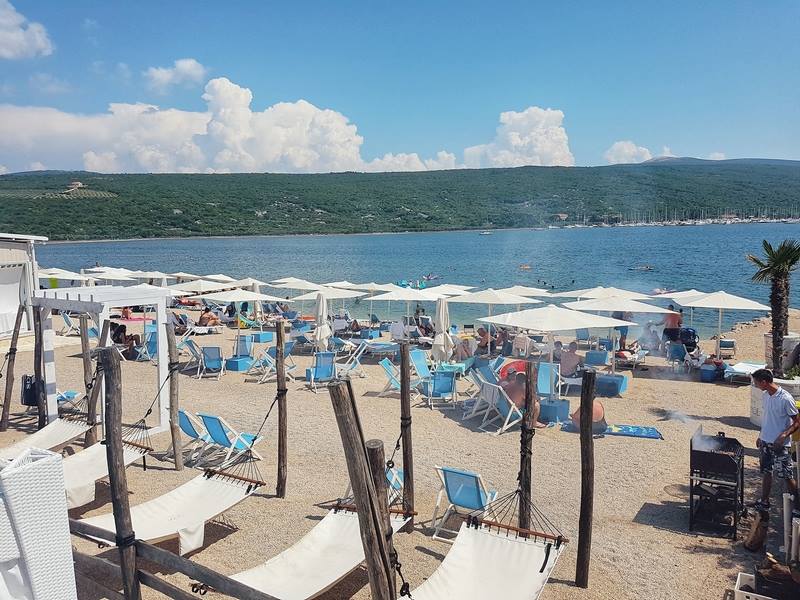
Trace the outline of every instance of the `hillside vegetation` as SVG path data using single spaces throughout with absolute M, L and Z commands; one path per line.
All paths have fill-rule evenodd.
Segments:
M 378 232 L 544 226 L 558 221 L 557 213 L 568 222 L 594 222 L 636 218 L 665 219 L 710 216 L 735 209 L 743 217 L 777 209 L 784 214 L 800 209 L 800 163 L 764 164 L 723 161 L 709 164 L 651 164 L 580 168 L 539 167 L 376 174 L 350 173 L 311 175 L 253 174 L 144 174 L 110 175 L 82 172 L 41 172 L 0 176 L 0 231 L 46 235 L 55 240 L 215 235 Z M 73 179 L 87 185 L 78 193 L 62 193 Z

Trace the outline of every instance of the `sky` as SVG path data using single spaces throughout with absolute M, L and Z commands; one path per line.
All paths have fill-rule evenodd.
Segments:
M 750 157 L 800 159 L 800 3 L 795 0 L 744 1 L 543 3 L 539 2 L 267 2 L 154 1 L 0 0 L 0 173 L 41 169 L 85 169 L 104 172 L 265 172 L 387 171 L 537 165 L 585 166 L 637 162 L 665 154 L 716 159 Z

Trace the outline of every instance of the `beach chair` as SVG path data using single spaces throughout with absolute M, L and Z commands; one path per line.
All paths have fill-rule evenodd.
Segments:
M 492 360 L 489 364 L 490 367 L 495 374 L 498 374 L 505 362 L 505 357 L 501 355 Z
M 486 431 L 488 427 L 497 421 L 501 421 L 500 425 L 494 432 L 495 436 L 501 434 L 522 420 L 523 414 L 510 399 L 505 391 L 501 386 L 487 383 L 484 386 L 488 386 L 487 392 L 491 393 L 490 401 L 491 405 L 484 415 L 484 420 L 479 428 L 483 431 Z
M 537 371 L 537 394 L 543 399 L 557 399 L 561 397 L 563 381 L 560 374 L 560 365 L 556 363 L 541 362 L 538 366 Z
M 200 379 L 207 374 L 215 374 L 218 381 L 225 370 L 225 361 L 220 347 L 216 346 L 206 346 L 201 348 L 201 361 L 197 369 L 196 378 Z
M 457 530 L 446 529 L 447 520 L 454 514 L 471 514 L 475 516 L 491 510 L 491 504 L 497 497 L 497 491 L 487 489 L 482 478 L 479 474 L 469 471 L 447 467 L 434 466 L 441 482 L 441 487 L 437 497 L 431 524 L 434 530 L 432 538 L 436 540 L 452 543 L 451 539 L 441 537 L 440 532 L 457 534 Z M 439 515 L 444 498 L 448 501 L 448 505 L 440 517 Z
M 576 329 L 576 341 L 579 345 L 583 343 L 590 347 L 592 338 L 589 329 Z
M 246 373 L 248 375 L 260 375 L 259 383 L 265 383 L 277 377 L 277 365 L 276 360 L 277 350 L 277 346 L 273 346 L 262 352 L 261 356 L 253 363 Z M 294 371 L 298 368 L 292 357 L 292 352 L 295 346 L 295 341 L 290 341 L 284 343 L 284 366 L 286 377 L 295 382 Z
M 335 356 L 335 352 L 319 352 L 314 355 L 314 361 L 311 368 L 306 369 L 306 385 L 316 394 L 319 384 L 331 382 L 336 378 Z
M 478 371 L 484 380 L 490 383 L 498 384 L 499 382 L 498 374 L 487 364 L 486 364 L 473 369 Z
M 158 355 L 157 335 L 156 331 L 152 331 L 147 333 L 144 344 L 135 347 L 137 354 L 136 361 L 148 361 L 155 362 Z
M 670 342 L 668 346 L 667 356 L 667 360 L 674 370 L 685 364 L 685 358 L 687 353 L 687 349 L 685 345 L 677 342 Z
M 252 335 L 239 335 L 234 342 L 233 356 L 238 357 L 245 357 L 252 356 L 253 353 L 254 339 Z
M 223 464 L 228 462 L 231 458 L 249 450 L 255 458 L 262 461 L 262 457 L 255 451 L 254 446 L 261 441 L 264 437 L 248 433 L 235 431 L 222 417 L 205 413 L 198 413 L 197 415 L 201 420 L 207 432 L 211 439 L 211 443 L 227 451 Z
M 247 318 L 246 316 L 239 313 L 238 318 L 239 318 L 239 322 L 244 328 L 251 329 L 257 329 L 262 332 L 264 324 L 263 322 Z
M 399 369 L 387 358 L 383 358 L 379 363 L 385 373 L 387 380 L 385 387 L 378 393 L 379 398 L 391 393 L 399 393 L 401 388 Z M 417 388 L 421 382 L 417 379 L 412 377 L 410 384 L 412 392 L 412 396 L 419 396 L 419 392 Z
M 732 384 L 736 378 L 741 382 L 750 383 L 752 373 L 759 369 L 762 369 L 766 367 L 766 363 L 760 363 L 740 362 L 733 365 L 726 365 L 723 374 L 723 379 L 727 382 Z
M 615 356 L 615 360 L 618 367 L 628 367 L 634 370 L 639 366 L 645 364 L 646 358 L 649 353 L 649 350 L 640 350 L 635 353 L 632 353 L 630 357 L 619 357 Z
M 423 349 L 416 348 L 409 351 L 409 357 L 411 365 L 418 379 L 422 382 L 430 382 L 433 375 L 428 365 L 428 359 L 427 354 Z
M 189 461 L 194 460 L 199 461 L 200 456 L 210 449 L 212 450 L 218 448 L 212 445 L 213 441 L 211 437 L 205 429 L 201 421 L 193 415 L 179 408 L 178 413 L 179 428 L 190 440 L 180 448 L 181 453 L 188 448 L 192 449 Z M 174 456 L 174 450 L 171 444 L 164 459 Z
M 597 369 L 607 369 L 610 365 L 610 352 L 605 350 L 591 350 L 586 352 L 584 363 L 585 367 L 591 367 Z
M 473 379 L 478 391 L 472 397 L 465 400 L 462 405 L 463 409 L 462 420 L 468 420 L 477 417 L 484 416 L 493 409 L 496 399 L 496 385 L 490 384 L 481 376 L 479 372 L 472 370 L 469 375 Z
M 402 498 L 403 487 L 404 483 L 404 471 L 396 467 L 389 467 L 385 471 L 387 482 L 387 493 L 389 506 L 398 501 Z M 352 498 L 352 487 L 349 482 L 347 488 L 341 498 Z
M 719 348 L 720 358 L 728 357 L 731 358 L 735 358 L 736 352 L 736 340 L 732 339 L 719 339 Z
M 429 408 L 433 409 L 434 400 L 445 402 L 448 408 L 455 408 L 456 390 L 456 373 L 453 371 L 437 371 L 432 374 L 430 379 L 421 381 L 420 388 L 427 401 Z
M 80 329 L 78 325 L 76 325 L 67 312 L 64 311 L 60 313 L 64 323 L 64 327 L 57 333 L 63 336 L 67 336 L 73 333 L 80 335 Z
M 335 365 L 336 369 L 336 376 L 339 378 L 348 377 L 352 375 L 357 375 L 362 378 L 366 377 L 366 373 L 364 371 L 360 360 L 368 348 L 368 343 L 365 341 L 359 344 L 345 359 L 343 363 Z
M 198 369 L 202 363 L 203 358 L 201 349 L 192 339 L 186 338 L 178 345 L 178 350 L 185 349 L 189 355 L 189 359 L 182 369 L 182 371 L 188 371 L 194 369 Z

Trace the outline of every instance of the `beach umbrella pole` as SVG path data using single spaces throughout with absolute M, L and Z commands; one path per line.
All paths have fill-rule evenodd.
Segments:
M 720 348 L 721 342 L 720 344 L 722 326 L 723 310 L 724 309 L 720 309 L 718 319 L 718 333 L 716 347 L 716 355 L 719 359 L 720 352 Z

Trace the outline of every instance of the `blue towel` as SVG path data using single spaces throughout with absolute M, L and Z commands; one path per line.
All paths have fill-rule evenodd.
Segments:
M 599 435 L 619 436 L 634 437 L 650 439 L 663 439 L 662 435 L 655 427 L 631 425 L 608 425 L 606 431 Z M 575 433 L 579 433 L 572 422 L 565 422 L 560 430 Z

